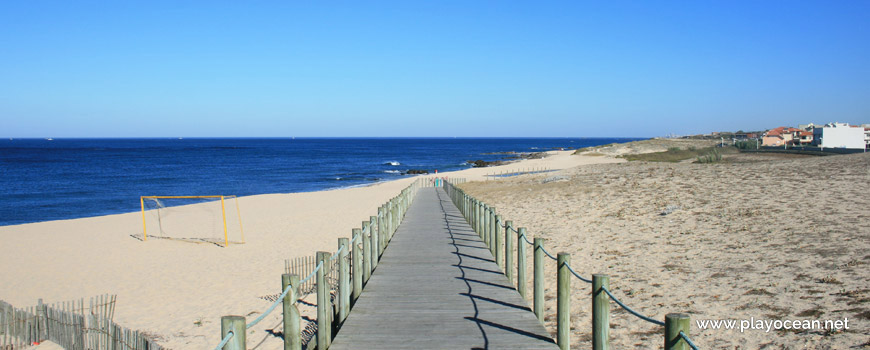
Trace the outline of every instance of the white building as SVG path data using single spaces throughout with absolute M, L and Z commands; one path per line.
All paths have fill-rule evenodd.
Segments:
M 825 148 L 839 148 L 862 149 L 866 148 L 865 133 L 864 128 L 859 126 L 851 126 L 847 123 L 830 123 L 820 127 L 813 128 L 813 145 Z

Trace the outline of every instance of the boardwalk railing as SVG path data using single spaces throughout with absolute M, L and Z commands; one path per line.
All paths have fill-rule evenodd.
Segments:
M 514 269 L 516 269 L 516 289 L 523 297 L 527 298 L 527 270 L 526 253 L 527 245 L 533 247 L 533 310 L 541 324 L 544 320 L 544 256 L 557 262 L 557 343 L 560 349 L 566 350 L 570 348 L 570 323 L 571 276 L 591 285 L 592 304 L 592 344 L 594 350 L 610 349 L 610 300 L 640 319 L 663 327 L 665 350 L 679 350 L 698 349 L 689 336 L 690 326 L 690 318 L 687 314 L 679 313 L 666 314 L 664 322 L 645 316 L 622 303 L 610 290 L 609 276 L 602 274 L 594 274 L 589 278 L 584 278 L 570 266 L 570 253 L 558 253 L 556 257 L 545 249 L 542 237 L 530 240 L 526 228 L 515 229 L 512 221 L 506 220 L 496 213 L 496 209 L 469 195 L 455 185 L 457 181 L 445 181 L 444 188 L 468 222 L 488 247 L 499 267 L 503 269 L 508 280 L 514 283 Z M 514 242 L 516 243 L 516 266 L 513 258 Z
M 337 252 L 317 252 L 313 259 L 303 258 L 285 262 L 285 273 L 281 277 L 282 292 L 274 304 L 256 319 L 247 324 L 244 316 L 223 316 L 221 320 L 221 341 L 214 350 L 246 350 L 246 330 L 254 326 L 278 307 L 283 304 L 284 350 L 291 350 L 312 349 L 324 350 L 328 348 L 335 334 L 348 315 L 354 303 L 360 296 L 386 247 L 392 238 L 420 188 L 442 183 L 444 179 L 420 178 L 404 189 L 400 193 L 378 208 L 377 214 L 362 222 L 361 228 L 352 229 L 351 238 L 339 238 Z M 312 286 L 317 295 L 317 304 L 316 334 L 303 345 L 300 313 L 296 303 Z M 300 279 L 301 274 L 307 274 L 305 278 Z
M 20 349 L 49 340 L 68 350 L 100 350 L 104 349 L 133 350 L 157 350 L 162 348 L 140 332 L 118 326 L 113 320 L 116 296 L 102 295 L 90 299 L 90 303 L 86 306 L 84 299 L 47 305 L 40 300 L 38 305 L 21 309 L 16 308 L 4 301 L 0 301 L 0 349 L 5 350 Z
M 488 181 L 490 177 L 498 178 L 509 177 L 530 174 L 536 174 L 557 171 L 546 167 L 532 167 L 530 168 L 523 168 L 504 170 L 501 171 L 488 173 L 486 175 Z

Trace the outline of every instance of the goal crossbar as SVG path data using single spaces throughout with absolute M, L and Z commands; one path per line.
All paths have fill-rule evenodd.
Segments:
M 227 223 L 226 222 L 226 212 L 225 199 L 229 197 L 233 198 L 235 201 L 239 224 L 242 241 L 243 244 L 245 242 L 242 222 L 237 197 L 234 195 L 230 196 L 220 195 L 205 195 L 203 196 L 140 196 L 140 204 L 142 213 L 143 225 L 143 240 L 147 242 L 147 229 L 145 211 L 145 205 L 144 203 L 145 199 L 207 199 L 212 198 L 216 199 L 219 198 L 221 202 L 221 209 L 223 220 L 223 227 L 225 242 L 225 247 L 229 246 Z

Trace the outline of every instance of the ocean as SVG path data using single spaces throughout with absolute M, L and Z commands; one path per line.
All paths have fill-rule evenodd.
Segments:
M 362 185 L 401 178 L 409 169 L 452 171 L 471 167 L 466 161 L 479 159 L 489 161 L 503 159 L 507 156 L 498 152 L 535 152 L 563 148 L 576 148 L 637 140 L 625 138 L 281 138 L 152 138 L 148 139 L 0 139 L 0 226 L 52 220 L 77 218 L 139 211 L 139 197 L 145 195 L 233 195 L 242 196 L 258 194 L 304 192 Z

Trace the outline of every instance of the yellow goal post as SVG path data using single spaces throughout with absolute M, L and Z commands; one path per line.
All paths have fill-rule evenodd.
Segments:
M 238 201 L 238 198 L 234 195 L 207 195 L 205 196 L 140 196 L 140 201 L 143 223 L 143 241 L 147 241 L 147 230 L 145 210 L 145 199 L 151 199 L 155 200 L 160 199 L 220 199 L 221 205 L 221 212 L 223 219 L 223 226 L 225 247 L 229 247 L 228 231 L 227 226 L 225 201 L 228 196 L 234 199 L 238 218 L 241 237 L 241 243 L 245 243 L 244 233 Z

